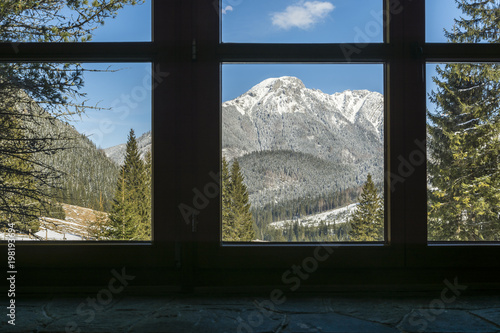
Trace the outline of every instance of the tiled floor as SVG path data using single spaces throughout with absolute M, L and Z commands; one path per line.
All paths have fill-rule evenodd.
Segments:
M 0 332 L 177 332 L 235 332 L 415 332 L 500 332 L 500 296 L 496 293 L 485 294 L 469 293 L 451 289 L 444 289 L 440 292 L 410 293 L 344 293 L 326 294 L 320 297 L 309 295 L 285 295 L 277 291 L 257 297 L 241 296 L 180 295 L 176 294 L 153 297 L 132 297 L 114 298 L 111 293 L 101 292 L 93 295 L 65 297 L 17 297 L 15 326 L 9 324 L 3 315 Z

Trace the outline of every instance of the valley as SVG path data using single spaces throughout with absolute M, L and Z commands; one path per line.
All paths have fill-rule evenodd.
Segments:
M 316 89 L 308 89 L 298 77 L 268 78 L 240 96 L 222 104 L 222 155 L 231 164 L 237 160 L 240 165 L 244 183 L 248 191 L 249 201 L 258 239 L 264 241 L 295 241 L 322 240 L 327 235 L 336 235 L 332 240 L 343 240 L 348 228 L 348 217 L 356 207 L 361 190 L 368 174 L 372 175 L 379 192 L 382 193 L 384 154 L 384 103 L 382 94 L 365 90 L 339 92 L 331 95 Z M 115 192 L 120 166 L 125 159 L 126 143 L 100 150 L 86 137 L 65 122 L 51 121 L 41 125 L 38 130 L 43 132 L 58 131 L 72 138 L 67 148 L 53 155 L 39 155 L 40 159 L 61 171 L 60 186 L 52 191 L 58 199 L 67 218 L 43 217 L 39 219 L 40 229 L 32 235 L 18 235 L 33 240 L 82 240 L 93 239 L 88 233 L 89 222 L 96 220 L 97 208 L 109 213 Z M 148 131 L 137 138 L 138 154 L 143 160 L 152 147 L 152 133 Z M 289 236 L 291 228 L 295 228 L 295 238 Z

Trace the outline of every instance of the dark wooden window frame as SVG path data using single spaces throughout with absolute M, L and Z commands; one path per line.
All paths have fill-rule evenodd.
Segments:
M 341 47 L 360 46 L 355 44 L 273 44 L 221 43 L 219 16 L 206 14 L 210 11 L 207 1 L 196 1 L 195 17 L 199 18 L 194 35 L 199 49 L 199 57 L 193 65 L 195 69 L 194 86 L 198 82 L 218 82 L 210 88 L 202 87 L 196 91 L 195 100 L 203 102 L 195 112 L 200 125 L 197 131 L 207 138 L 218 133 L 219 140 L 202 140 L 198 142 L 197 154 L 199 185 L 208 182 L 207 174 L 220 166 L 220 107 L 220 66 L 224 63 L 383 63 L 385 68 L 385 181 L 386 235 L 384 244 L 331 244 L 334 251 L 329 260 L 321 263 L 321 270 L 329 273 L 318 279 L 318 284 L 333 284 L 342 281 L 343 277 L 336 278 L 334 272 L 363 270 L 368 271 L 393 272 L 391 281 L 398 283 L 398 272 L 410 279 L 415 272 L 456 270 L 499 269 L 500 244 L 492 242 L 472 243 L 427 242 L 427 181 L 426 164 L 415 165 L 415 170 L 408 176 L 400 172 L 401 158 L 408 160 L 412 152 L 419 151 L 424 153 L 426 136 L 426 101 L 425 66 L 428 62 L 479 61 L 500 61 L 499 45 L 462 45 L 442 43 L 425 43 L 425 0 L 383 0 L 386 15 L 384 43 L 374 43 L 361 46 L 361 52 L 352 54 L 350 59 L 346 59 Z M 220 205 L 216 205 L 199 214 L 199 232 L 194 236 L 197 249 L 193 255 L 197 273 L 211 283 L 218 283 L 211 278 L 215 271 L 238 270 L 244 272 L 238 277 L 245 281 L 245 275 L 260 270 L 290 267 L 309 257 L 320 244 L 311 243 L 287 244 L 223 244 L 220 240 Z M 398 178 L 392 175 L 403 176 L 403 181 Z M 357 283 L 367 283 L 362 279 Z
M 153 198 L 154 237 L 152 243 L 60 243 L 46 242 L 39 244 L 17 243 L 17 258 L 20 273 L 19 285 L 38 287 L 44 286 L 50 290 L 103 284 L 109 280 L 110 269 L 125 267 L 136 275 L 135 285 L 161 285 L 176 288 L 276 284 L 283 284 L 282 272 L 314 255 L 316 250 L 326 245 L 332 252 L 309 281 L 315 285 L 366 284 L 367 273 L 373 283 L 398 283 L 402 277 L 418 283 L 415 274 L 446 269 L 463 271 L 500 269 L 500 248 L 497 243 L 466 244 L 428 243 L 427 235 L 426 163 L 415 167 L 415 171 L 402 182 L 391 181 L 391 173 L 397 175 L 401 157 L 406 158 L 425 141 L 426 106 L 425 67 L 426 62 L 479 61 L 500 61 L 498 45 L 431 44 L 425 42 L 425 0 L 383 0 L 386 17 L 384 43 L 366 44 L 347 61 L 339 44 L 264 44 L 220 43 L 219 1 L 209 0 L 153 1 L 153 41 L 141 43 L 62 43 L 58 44 L 26 43 L 16 44 L 0 43 L 0 61 L 151 62 L 154 67 L 170 74 L 153 92 L 154 193 Z M 191 220 L 185 221 L 179 209 L 180 204 L 192 205 L 196 192 L 215 180 L 214 176 L 220 169 L 221 148 L 221 92 L 221 63 L 384 63 L 385 118 L 385 173 L 386 241 L 378 244 L 331 244 L 309 243 L 281 244 L 222 244 L 220 234 L 220 198 L 214 198 Z M 391 8 L 402 8 L 391 13 Z

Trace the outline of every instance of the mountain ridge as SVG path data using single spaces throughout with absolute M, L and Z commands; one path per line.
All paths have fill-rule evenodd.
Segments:
M 383 96 L 379 93 L 366 90 L 347 90 L 341 93 L 326 94 L 316 89 L 307 89 L 301 80 L 294 77 L 269 78 L 256 85 L 247 92 L 232 100 L 222 104 L 223 140 L 222 145 L 224 156 L 230 159 L 255 151 L 282 149 L 297 149 L 302 152 L 309 153 L 318 149 L 312 145 L 299 145 L 297 141 L 314 141 L 331 142 L 320 134 L 336 132 L 335 137 L 340 137 L 340 131 L 345 130 L 360 135 L 364 132 L 375 135 L 379 142 L 383 142 Z M 346 148 L 349 150 L 335 156 L 350 155 L 352 149 Z M 319 157 L 325 157 L 329 152 L 316 152 Z M 349 147 L 349 142 L 344 142 L 343 147 Z M 330 160 L 335 159 L 330 153 Z
M 287 76 L 267 79 L 254 86 L 248 91 L 234 99 L 222 104 L 222 154 L 230 161 L 238 158 L 250 196 L 250 201 L 253 207 L 262 207 L 271 202 L 275 203 L 321 195 L 326 195 L 350 188 L 358 188 L 365 182 L 368 172 L 373 175 L 376 182 L 383 182 L 383 165 L 384 107 L 383 94 L 366 90 L 348 90 L 331 94 L 324 93 L 320 90 L 307 88 L 301 80 L 295 77 Z

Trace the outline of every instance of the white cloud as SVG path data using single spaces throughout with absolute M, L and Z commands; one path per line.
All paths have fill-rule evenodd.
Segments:
M 288 30 L 294 27 L 306 30 L 310 28 L 328 15 L 335 7 L 330 2 L 322 1 L 309 1 L 305 2 L 301 2 L 295 5 L 288 6 L 285 11 L 272 14 L 272 24 L 282 29 Z
M 233 11 L 233 7 L 229 5 L 227 6 L 226 7 L 222 9 L 222 14 L 226 14 L 231 11 Z

